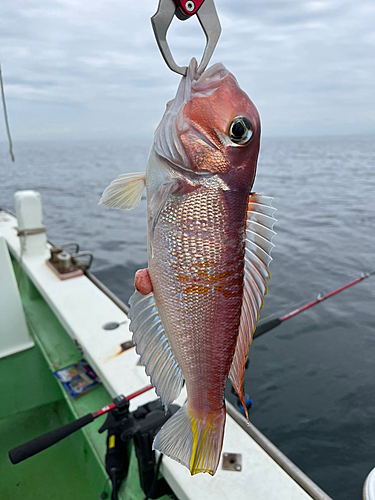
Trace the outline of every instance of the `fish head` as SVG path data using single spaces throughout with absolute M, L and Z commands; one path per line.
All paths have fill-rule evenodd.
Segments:
M 260 119 L 256 108 L 245 92 L 241 90 L 234 76 L 220 63 L 213 65 L 200 76 L 197 72 L 197 64 L 194 58 L 189 65 L 187 75 L 183 77 L 174 100 L 168 103 L 166 111 L 156 132 L 154 145 L 157 153 L 168 161 L 172 166 L 200 175 L 219 175 L 238 179 L 242 183 L 249 184 L 250 190 L 254 181 L 260 142 Z

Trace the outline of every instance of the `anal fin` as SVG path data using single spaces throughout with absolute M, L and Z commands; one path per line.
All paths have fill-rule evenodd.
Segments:
M 143 295 L 136 290 L 129 300 L 130 308 L 128 316 L 130 320 L 129 328 L 133 335 L 133 340 L 136 345 L 136 351 L 140 356 L 141 363 L 145 366 L 146 374 L 150 376 L 152 385 L 154 385 L 156 392 L 166 406 L 172 403 L 179 395 L 181 391 L 184 379 L 177 361 L 171 349 L 158 313 L 153 294 Z
M 229 374 L 229 378 L 234 389 L 240 398 L 247 418 L 248 416 L 243 394 L 243 379 L 247 357 L 252 338 L 263 302 L 264 296 L 267 292 L 267 283 L 270 276 L 268 268 L 272 259 L 270 254 L 273 247 L 272 240 L 275 234 L 272 227 L 276 221 L 273 217 L 275 210 L 272 206 L 272 198 L 266 197 L 253 193 L 249 195 L 246 226 L 246 240 L 243 295 L 239 332 L 234 356 Z

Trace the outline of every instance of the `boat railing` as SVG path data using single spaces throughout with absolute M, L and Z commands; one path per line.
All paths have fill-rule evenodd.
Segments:
M 295 480 L 295 482 L 311 496 L 315 500 L 333 500 L 322 490 L 290 460 L 263 434 L 252 424 L 247 422 L 246 418 L 228 401 L 226 401 L 226 406 L 227 412 L 246 433 L 251 436 L 256 443 L 291 477 Z

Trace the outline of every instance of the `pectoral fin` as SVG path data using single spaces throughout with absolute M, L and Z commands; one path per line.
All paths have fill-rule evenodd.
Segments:
M 103 205 L 109 208 L 125 210 L 129 210 L 135 207 L 140 201 L 146 182 L 146 173 L 133 173 L 131 174 L 123 174 L 116 178 L 105 190 L 99 202 L 99 205 Z
M 273 217 L 275 210 L 271 205 L 272 198 L 262 196 L 254 193 L 249 196 L 247 213 L 246 232 L 246 240 L 243 297 L 238 338 L 229 378 L 243 405 L 247 417 L 247 412 L 243 396 L 243 377 L 249 348 L 263 302 L 263 298 L 267 291 L 267 283 L 270 276 L 268 268 L 272 259 L 270 254 L 273 247 L 272 238 L 276 234 L 273 230 L 273 226 L 276 221 Z

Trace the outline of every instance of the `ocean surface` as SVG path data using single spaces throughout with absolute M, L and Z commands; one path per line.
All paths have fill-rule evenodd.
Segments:
M 374 276 L 284 323 L 255 341 L 250 348 L 250 366 L 246 372 L 245 389 L 253 400 L 251 421 L 311 478 L 335 500 L 360 500 L 364 480 L 375 464 L 375 280 Z M 318 294 L 330 291 L 375 268 L 375 136 L 348 136 L 343 137 L 285 138 L 263 138 L 254 190 L 274 198 L 277 220 L 269 289 L 261 318 L 279 316 L 292 310 L 298 304 L 315 299 Z M 126 302 L 133 291 L 134 271 L 147 265 L 146 242 L 146 199 L 132 212 L 109 210 L 97 205 L 104 188 L 121 173 L 144 170 L 152 140 L 141 142 L 55 142 L 14 143 L 16 163 L 9 163 L 6 143 L 0 143 L 0 207 L 14 211 L 13 195 L 16 190 L 35 189 L 41 193 L 48 237 L 55 245 L 76 240 L 82 249 L 94 252 L 93 273 Z

